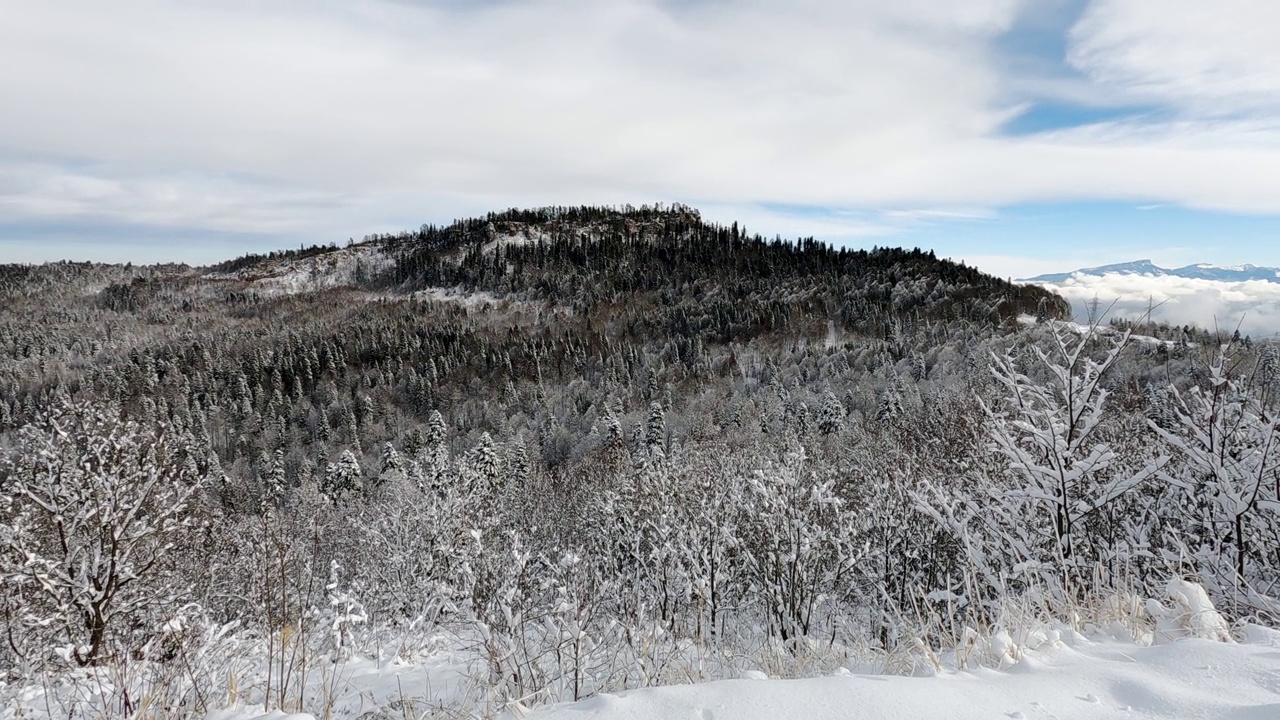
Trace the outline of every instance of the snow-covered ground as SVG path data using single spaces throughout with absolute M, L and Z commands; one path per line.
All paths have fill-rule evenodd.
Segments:
M 1145 647 L 1122 641 L 1075 641 L 1028 653 L 1007 669 L 946 670 L 925 678 L 838 671 L 834 676 L 805 679 L 767 679 L 755 672 L 742 679 L 607 693 L 579 702 L 540 707 L 531 711 L 483 701 L 484 694 L 454 656 L 413 665 L 384 665 L 359 659 L 333 670 L 316 670 L 317 683 L 330 686 L 329 693 L 316 693 L 301 713 L 267 712 L 248 702 L 227 703 L 206 713 L 209 720 L 314 720 L 318 718 L 380 720 L 385 718 L 502 717 L 536 720 L 773 720 L 791 718 L 808 720 L 867 719 L 1045 720 L 1163 718 L 1173 719 L 1274 720 L 1280 717 L 1280 632 L 1251 625 L 1242 630 L 1241 642 L 1226 643 L 1191 638 Z M 58 717 L 108 718 L 116 715 L 50 701 L 44 692 L 58 688 L 31 687 L 20 693 L 8 692 L 0 681 L 0 719 Z M 166 717 L 153 711 L 136 717 Z
M 1245 623 L 1230 628 L 1199 586 L 1177 579 L 1170 581 L 1164 601 L 1105 603 L 1098 621 L 1081 623 L 1079 630 L 1034 620 L 1025 630 L 966 631 L 960 647 L 935 654 L 922 643 L 906 644 L 912 675 L 885 674 L 886 659 L 849 659 L 819 677 L 771 679 L 758 670 L 739 669 L 737 679 L 605 692 L 575 703 L 548 704 L 540 691 L 524 701 L 507 702 L 486 682 L 487 672 L 478 648 L 449 635 L 425 636 L 416 645 L 379 643 L 380 651 L 336 663 L 318 656 L 288 682 L 289 712 L 264 708 L 264 698 L 281 694 L 279 675 L 274 680 L 263 655 L 228 638 L 213 653 L 195 653 L 195 666 L 184 668 L 162 693 L 137 684 L 123 702 L 116 670 L 71 670 L 36 682 L 0 683 L 0 719 L 202 717 L 208 720 L 388 720 L 392 718 L 501 718 L 537 720 L 773 720 L 787 717 L 807 720 L 951 718 L 961 720 L 1181 719 L 1280 720 L 1280 630 Z M 197 675 L 207 678 L 199 687 L 182 681 Z M 754 664 L 749 658 L 739 658 L 744 669 Z M 701 670 L 689 665 L 689 678 Z M 683 683 L 677 674 L 665 682 Z
M 495 235 L 493 239 L 486 243 L 482 249 L 486 253 L 491 253 L 499 247 L 536 244 L 540 241 L 550 242 L 551 236 L 545 229 L 536 227 L 526 227 L 514 232 Z
M 1100 324 L 1092 326 L 1086 323 L 1080 323 L 1072 321 L 1056 321 L 1050 321 L 1051 326 L 1064 328 L 1078 335 L 1097 333 L 1104 336 L 1120 337 L 1124 332 L 1105 324 Z M 1190 344 L 1183 341 L 1165 340 L 1142 334 L 1132 333 L 1129 338 L 1133 342 L 1154 345 L 1163 345 L 1171 347 L 1183 344 Z M 1022 325 L 1027 326 L 1035 325 L 1040 322 L 1035 316 L 1028 314 L 1018 315 L 1017 321 Z
M 1193 638 L 1145 648 L 1118 642 L 1080 642 L 1027 656 L 1008 670 L 979 669 L 924 678 L 850 674 L 833 677 L 793 680 L 732 680 L 696 685 L 643 689 L 542 709 L 528 716 L 540 720 L 649 720 L 687 718 L 694 720 L 858 719 L 915 720 L 924 718 L 1046 720 L 1133 718 L 1272 720 L 1280 719 L 1280 632 L 1253 627 L 1246 643 L 1228 644 Z
M 464 687 L 468 681 L 459 668 L 446 662 L 408 667 L 383 667 L 357 661 L 338 678 L 332 702 L 293 716 L 238 705 L 209 713 L 209 720 L 310 720 L 314 718 L 503 717 L 536 720 L 774 720 L 789 718 L 808 720 L 869 719 L 1043 720 L 1163 718 L 1173 719 L 1274 720 L 1280 717 L 1280 631 L 1247 625 L 1238 631 L 1239 641 L 1221 642 L 1197 638 L 1181 638 L 1145 647 L 1126 640 L 1087 640 L 1079 635 L 1025 654 L 1008 668 L 943 669 L 923 678 L 839 671 L 834 676 L 805 679 L 768 679 L 757 672 L 745 672 L 742 679 L 640 689 L 532 709 L 476 703 L 477 689 Z M 456 700 L 470 694 L 472 706 L 460 707 Z M 24 716 L 0 713 L 1 718 Z
M 1045 649 L 1029 652 L 1006 669 L 943 670 L 925 678 L 837 671 L 833 676 L 805 679 L 769 679 L 750 671 L 741 679 L 607 693 L 578 702 L 539 707 L 531 711 L 484 700 L 486 694 L 457 656 L 406 665 L 359 660 L 314 672 L 318 687 L 303 712 L 290 714 L 242 701 L 222 704 L 206 714 L 208 720 L 285 720 L 468 717 L 528 718 L 532 720 L 652 720 L 682 718 L 693 720 L 861 719 L 912 720 L 923 718 L 1044 720 L 1162 718 L 1174 719 L 1275 720 L 1280 717 L 1280 631 L 1250 625 L 1240 630 L 1240 641 L 1227 643 L 1191 638 L 1145 647 L 1119 640 L 1093 641 L 1076 638 Z M 91 701 L 75 707 L 51 702 L 50 687 L 29 687 L 23 692 L 8 692 L 0 681 L 0 718 L 117 717 L 90 710 Z M 136 717 L 165 717 L 144 712 Z

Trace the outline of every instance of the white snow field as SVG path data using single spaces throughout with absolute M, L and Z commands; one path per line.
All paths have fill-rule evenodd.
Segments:
M 208 720 L 316 720 L 323 717 L 359 719 L 489 717 L 535 720 L 912 720 L 1099 720 L 1144 718 L 1178 720 L 1280 720 L 1280 631 L 1250 625 L 1241 630 L 1241 643 L 1185 638 L 1146 647 L 1122 640 L 1089 641 L 1079 637 L 1044 650 L 1030 651 L 1006 669 L 944 670 L 926 678 L 841 672 L 834 676 L 808 679 L 744 679 L 638 689 L 535 709 L 457 708 L 393 702 L 397 696 L 421 695 L 419 684 L 432 681 L 424 668 L 355 671 L 347 680 L 349 686 L 326 711 L 292 714 L 239 708 L 211 712 Z M 436 677 L 442 695 L 448 696 L 448 679 Z
M 956 670 L 957 656 L 949 655 L 917 677 L 837 671 L 833 676 L 804 679 L 770 679 L 755 671 L 743 672 L 743 679 L 647 688 L 600 695 L 578 702 L 535 708 L 451 707 L 449 700 L 464 694 L 462 672 L 449 666 L 355 670 L 326 713 L 287 715 L 277 712 L 261 715 L 244 708 L 211 713 L 208 720 L 311 720 L 325 717 L 376 720 L 384 718 L 489 717 L 536 720 L 936 720 L 1042 719 L 1055 720 L 1124 718 L 1254 720 L 1280 720 L 1280 631 L 1250 624 L 1236 629 L 1236 639 L 1213 640 L 1220 616 L 1209 609 L 1207 625 L 1172 632 L 1168 626 L 1135 643 L 1122 628 L 1090 629 L 1095 641 L 1066 629 L 1039 634 L 1040 650 L 1021 650 L 1002 634 L 994 641 L 977 642 L 968 669 Z M 435 686 L 434 703 L 396 703 L 394 698 L 423 697 L 421 683 Z M 978 665 L 979 661 L 1005 666 L 1001 670 Z
M 180 715 L 210 720 L 415 720 L 494 718 L 517 720 L 946 720 L 1178 719 L 1280 720 L 1280 630 L 1245 623 L 1229 627 L 1198 585 L 1176 579 L 1169 583 L 1165 601 L 1118 603 L 1097 622 L 1078 622 L 1082 632 L 1032 621 L 1024 631 L 965 632 L 961 648 L 935 654 L 918 642 L 903 668 L 914 667 L 914 676 L 881 674 L 885 658 L 854 660 L 823 677 L 772 680 L 757 670 L 740 670 L 738 679 L 608 692 L 574 703 L 546 704 L 530 709 L 518 703 L 503 703 L 488 684 L 477 652 L 437 636 L 416 650 L 386 648 L 380 657 L 356 657 L 336 663 L 318 659 L 302 682 L 306 687 L 299 713 L 264 709 L 260 674 L 265 658 L 255 651 L 239 656 L 233 651 L 213 661 L 213 682 L 202 684 L 203 710 Z M 0 679 L 0 720 L 47 718 L 161 718 L 173 716 L 160 693 L 135 687 L 130 712 L 121 713 L 120 694 L 111 671 L 92 676 L 82 669 L 17 684 Z
M 1006 670 L 979 669 L 927 677 L 856 675 L 794 680 L 733 680 L 694 685 L 642 689 L 541 709 L 529 715 L 530 720 L 776 720 L 782 717 L 809 720 L 988 720 L 994 718 L 1062 720 L 1128 718 L 1280 720 L 1280 632 L 1253 627 L 1245 644 L 1231 644 L 1193 638 L 1144 648 L 1115 641 L 1099 643 L 1083 642 L 1031 654 Z

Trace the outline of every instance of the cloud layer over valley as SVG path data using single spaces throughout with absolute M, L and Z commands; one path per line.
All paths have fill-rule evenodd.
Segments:
M 1097 276 L 1078 273 L 1061 283 L 1044 283 L 1045 287 L 1059 293 L 1071 301 L 1078 320 L 1087 319 L 1089 303 L 1096 297 L 1102 311 L 1110 307 L 1110 316 L 1133 318 L 1145 317 L 1150 307 L 1153 320 L 1178 325 L 1194 324 L 1204 328 L 1231 331 L 1238 327 L 1242 334 L 1251 334 L 1255 339 L 1280 333 L 1280 283 L 1257 280 L 1229 282 L 1190 278 L 1112 273 Z

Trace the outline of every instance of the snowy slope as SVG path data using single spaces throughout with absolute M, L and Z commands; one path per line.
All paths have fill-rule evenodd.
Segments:
M 209 280 L 235 280 L 245 282 L 268 294 L 293 294 L 358 284 L 362 280 L 371 278 L 394 264 L 394 258 L 387 254 L 381 244 L 371 243 L 352 246 L 300 259 L 283 260 L 272 264 L 257 265 L 231 273 L 210 273 L 203 276 Z
M 1230 718 L 1236 720 L 1275 720 L 1280 717 L 1280 632 L 1252 627 L 1248 644 L 1230 644 L 1191 639 L 1144 648 L 1122 643 L 1083 643 L 1027 658 L 1008 671 L 982 670 L 924 678 L 860 675 L 797 680 L 734 680 L 703 684 L 638 690 L 542 709 L 529 715 L 530 720 L 774 720 L 785 718 L 812 720 L 862 719 L 897 720 L 937 719 L 988 720 L 995 718 L 1034 719 Z
M 248 702 L 216 703 L 202 716 L 208 720 L 384 720 L 392 718 L 503 718 L 511 720 L 709 720 L 1123 720 L 1275 720 L 1280 717 L 1280 631 L 1248 625 L 1239 632 L 1240 643 L 1184 638 L 1146 647 L 1128 640 L 1088 641 L 1079 636 L 1040 650 L 1027 651 L 1007 669 L 975 668 L 917 677 L 839 672 L 833 676 L 803 679 L 744 679 L 647 688 L 600 695 L 578 702 L 527 709 L 494 702 L 478 679 L 478 667 L 453 654 L 389 664 L 359 659 L 339 666 L 319 665 L 302 712 L 287 714 Z M 94 710 L 93 685 L 73 694 L 80 702 L 68 704 L 69 681 L 7 689 L 0 678 L 0 719 L 9 720 L 62 717 L 114 717 Z M 244 684 L 239 692 L 252 696 L 253 688 Z

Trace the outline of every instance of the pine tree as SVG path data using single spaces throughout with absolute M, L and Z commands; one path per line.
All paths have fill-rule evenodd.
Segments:
M 432 448 L 444 444 L 447 438 L 447 427 L 443 417 L 438 410 L 432 410 L 427 419 L 426 428 L 424 435 L 424 442 L 426 446 Z
M 902 400 L 900 394 L 895 386 L 890 385 L 881 395 L 876 414 L 876 419 L 882 421 L 890 421 L 900 417 L 903 413 Z
M 327 414 L 324 409 L 319 409 L 316 427 L 316 439 L 321 443 L 325 443 L 331 438 L 332 434 L 331 426 L 328 420 Z
M 514 442 L 510 446 L 507 453 L 507 482 L 509 487 L 517 487 L 525 482 L 531 469 L 525 444 L 522 436 L 518 435 Z
M 650 366 L 648 370 L 645 384 L 642 393 L 642 397 L 647 400 L 652 400 L 656 399 L 659 393 L 659 379 L 655 368 Z
M 286 475 L 283 451 L 278 449 L 265 459 L 265 468 L 263 472 L 263 484 L 264 502 L 273 506 L 278 506 L 282 503 L 286 490 Z
M 380 461 L 381 475 L 385 476 L 404 472 L 404 465 L 400 455 L 392 443 L 389 441 L 384 443 L 382 450 Z
M 358 422 L 355 414 L 353 410 L 349 408 L 347 413 L 346 422 L 346 428 L 348 440 L 353 447 L 355 452 L 362 454 L 363 450 L 361 446 L 361 441 Z
M 605 427 L 604 438 L 606 443 L 621 443 L 624 439 L 624 431 L 621 423 L 614 414 L 611 412 L 601 420 Z
M 434 409 L 429 415 L 423 435 L 422 446 L 414 457 L 414 463 L 417 473 L 417 481 L 422 490 L 438 498 L 443 497 L 450 464 L 448 448 L 446 444 L 447 430 L 443 416 Z
M 645 428 L 644 445 L 650 448 L 664 448 L 666 439 L 666 428 L 665 413 L 662 405 L 656 401 L 650 404 L 650 410 L 646 420 Z
M 337 461 L 328 465 L 322 483 L 321 489 L 324 494 L 335 500 L 346 497 L 359 491 L 361 486 L 363 473 L 358 459 L 351 450 L 343 450 Z
M 466 462 L 467 477 L 472 491 L 487 499 L 491 499 L 499 480 L 502 476 L 502 463 L 494 443 L 488 432 L 482 433 L 476 446 L 466 454 Z
M 817 427 L 820 433 L 824 435 L 831 435 L 837 433 L 843 428 L 844 420 L 844 409 L 834 393 L 828 390 L 825 395 L 823 404 L 821 408 Z

